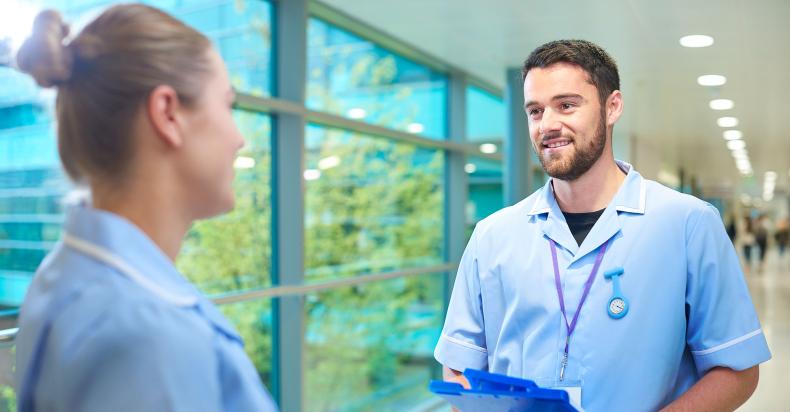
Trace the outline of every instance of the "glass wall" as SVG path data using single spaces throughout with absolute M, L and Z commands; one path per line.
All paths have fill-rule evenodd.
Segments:
M 0 324 L 10 327 L 34 273 L 40 262 L 60 237 L 65 202 L 73 187 L 61 170 L 56 147 L 54 116 L 54 90 L 39 89 L 30 77 L 5 66 L 0 66 Z M 236 209 L 227 215 L 197 223 L 187 236 L 178 263 L 179 269 L 209 295 L 270 286 L 271 251 L 270 210 L 271 198 L 270 117 L 260 113 L 237 111 L 234 117 L 246 139 L 246 145 L 236 163 Z M 248 94 L 269 96 L 272 89 L 271 60 L 271 4 L 258 0 L 172 0 L 147 2 L 170 12 L 204 33 L 213 41 L 225 61 L 235 89 Z M 245 347 L 267 384 L 271 373 L 271 305 L 269 299 L 223 307 L 224 312 L 235 324 L 246 341 Z M 62 12 L 68 22 L 76 28 L 116 1 L 78 0 L 3 0 L 0 13 L 13 12 L 31 19 L 42 8 L 55 8 Z M 11 372 L 0 375 L 0 411 L 15 401 Z M 18 46 L 25 36 L 18 33 L 5 33 L 0 28 L 0 45 Z M 0 352 L 2 372 L 13 370 L 13 350 Z
M 310 125 L 307 129 L 305 163 L 305 278 L 312 281 L 341 276 L 347 276 L 413 267 L 433 265 L 442 262 L 443 228 L 442 206 L 443 198 L 443 157 L 440 152 L 347 131 Z
M 18 307 L 35 268 L 57 239 L 62 221 L 62 196 L 72 188 L 60 168 L 55 139 L 53 111 L 54 90 L 39 89 L 29 76 L 23 75 L 8 67 L 0 67 L 0 157 L 0 305 Z M 232 290 L 269 285 L 270 236 L 269 232 L 270 176 L 269 142 L 271 126 L 268 116 L 239 112 L 236 117 L 247 143 L 237 178 L 238 207 L 232 214 L 197 225 L 188 237 L 179 265 L 207 293 L 220 293 Z M 229 69 L 234 86 L 239 90 L 253 94 L 269 95 L 271 90 L 271 4 L 261 1 L 172 0 L 149 2 L 170 12 L 207 34 L 219 49 Z M 8 10 L 24 10 L 33 15 L 38 10 L 48 7 L 57 8 L 77 27 L 115 1 L 55 0 L 45 1 L 9 0 L 15 7 Z M 231 245 L 220 235 L 231 235 L 250 246 L 241 252 L 247 259 L 223 259 Z
M 60 168 L 55 140 L 53 117 L 54 95 L 51 91 L 39 89 L 31 78 L 7 67 L 0 67 L 0 145 L 0 310 L 14 309 L 21 304 L 24 294 L 39 263 L 57 240 L 63 218 L 61 199 L 71 187 Z
M 501 152 L 506 132 L 506 117 L 505 104 L 502 98 L 474 85 L 469 85 L 466 89 L 466 128 L 467 140 L 476 144 L 482 152 L 491 154 Z M 478 157 L 468 156 L 465 168 L 468 178 L 467 227 L 467 234 L 471 236 L 471 231 L 476 223 L 504 206 L 502 177 L 503 169 L 502 161 Z
M 271 120 L 269 116 L 253 112 L 237 110 L 234 117 L 245 138 L 246 145 L 240 152 L 235 164 L 236 172 L 234 187 L 236 194 L 236 202 L 234 210 L 227 214 L 208 220 L 197 222 L 187 235 L 178 260 L 178 268 L 207 294 L 216 295 L 271 286 L 271 152 L 270 148 L 271 130 Z
M 167 10 L 210 37 L 226 62 L 233 85 L 244 101 L 233 115 L 247 142 L 236 161 L 236 207 L 231 213 L 195 224 L 186 237 L 176 266 L 207 295 L 227 303 L 219 306 L 244 338 L 246 350 L 267 387 L 299 392 L 305 411 L 422 410 L 436 400 L 427 391 L 428 381 L 441 375 L 432 353 L 443 322 L 443 311 L 447 301 L 446 273 L 435 273 L 445 263 L 447 181 L 453 177 L 445 169 L 445 154 L 463 149 L 448 143 L 449 104 L 448 97 L 449 77 L 415 52 L 408 58 L 371 40 L 367 28 L 328 13 L 314 11 L 307 23 L 307 43 L 287 45 L 306 48 L 305 111 L 282 108 L 259 96 L 277 100 L 273 63 L 276 52 L 274 28 L 300 22 L 275 22 L 274 4 L 260 0 L 150 0 L 145 2 Z M 73 188 L 59 167 L 53 116 L 54 91 L 37 88 L 31 79 L 3 65 L 3 30 L 0 26 L 0 329 L 15 326 L 14 314 L 38 264 L 59 238 L 65 199 Z M 465 170 L 469 177 L 468 227 L 502 206 L 502 167 L 500 159 L 505 123 L 502 99 L 478 86 L 467 85 L 466 139 L 477 145 L 494 144 L 493 156 L 469 156 Z M 283 343 L 276 332 L 282 318 L 270 297 L 254 295 L 272 287 L 272 227 L 300 227 L 304 226 L 304 284 L 322 286 L 323 290 L 304 294 L 303 319 L 303 340 Z M 304 144 L 302 179 L 304 215 L 298 223 L 272 215 L 272 200 L 278 197 L 271 184 L 276 174 L 272 146 L 294 142 L 277 134 L 278 118 L 285 113 L 305 119 Z M 77 27 L 115 0 L 2 0 L 0 14 L 12 3 L 32 18 L 42 7 L 58 8 Z M 12 385 L 13 347 L 0 351 L 0 412 L 16 402 Z M 298 351 L 305 371 L 301 382 L 283 382 L 274 357 L 283 350 Z M 367 282 L 385 274 L 408 269 L 425 272 Z M 402 132 L 430 139 L 413 139 Z
M 305 410 L 318 412 L 341 411 L 370 411 L 379 410 L 402 411 L 412 410 L 432 397 L 427 390 L 427 382 L 435 377 L 433 351 L 443 323 L 444 277 L 437 275 L 424 275 L 415 277 L 396 279 L 333 290 L 307 297 L 304 311 L 307 318 L 305 340 L 305 386 L 311 389 L 306 391 Z
M 343 116 L 437 139 L 445 139 L 447 131 L 447 81 L 446 76 L 391 52 L 371 42 L 317 18 L 311 18 L 308 25 L 307 108 L 328 112 Z
M 474 142 L 491 142 L 499 145 L 503 142 L 506 132 L 506 116 L 505 103 L 501 97 L 474 85 L 469 85 L 466 89 L 466 105 L 467 109 L 466 124 L 467 140 Z
M 467 223 L 471 228 L 478 222 L 503 207 L 502 166 L 502 162 L 479 157 L 470 157 L 467 158 L 465 169 L 468 176 L 468 184 Z

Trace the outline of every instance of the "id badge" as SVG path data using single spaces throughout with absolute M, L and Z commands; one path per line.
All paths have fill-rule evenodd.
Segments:
M 569 397 L 569 403 L 576 409 L 580 412 L 584 412 L 581 401 L 582 399 L 582 387 L 580 381 L 566 381 L 559 385 L 555 386 L 550 389 L 564 390 L 568 393 Z

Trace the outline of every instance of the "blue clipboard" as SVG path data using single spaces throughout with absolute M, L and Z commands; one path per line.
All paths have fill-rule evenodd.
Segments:
M 471 389 L 465 389 L 461 384 L 443 381 L 431 381 L 429 388 L 431 392 L 435 393 L 463 412 L 475 412 L 479 411 L 492 412 L 578 412 L 569 402 L 568 393 L 564 390 L 540 388 L 533 381 L 522 379 L 470 369 L 466 369 L 463 374 L 470 383 Z

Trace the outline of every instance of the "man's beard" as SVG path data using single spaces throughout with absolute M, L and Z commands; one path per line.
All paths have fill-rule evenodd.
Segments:
M 602 115 L 593 138 L 585 147 L 578 146 L 577 140 L 573 138 L 573 152 L 569 159 L 558 158 L 552 159 L 550 155 L 544 156 L 542 149 L 538 153 L 538 157 L 543 168 L 550 177 L 565 181 L 573 181 L 577 179 L 587 172 L 597 161 L 603 153 L 606 141 L 605 115 Z M 542 143 L 538 146 L 542 147 Z

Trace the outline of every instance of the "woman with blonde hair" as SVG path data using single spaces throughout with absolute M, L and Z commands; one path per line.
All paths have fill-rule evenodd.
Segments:
M 223 213 L 234 207 L 233 162 L 244 141 L 232 118 L 233 92 L 222 60 L 205 36 L 156 8 L 132 4 L 109 7 L 69 42 L 67 26 L 56 11 L 44 11 L 35 19 L 34 32 L 17 54 L 18 66 L 44 87 L 57 87 L 58 148 L 62 164 L 71 179 L 91 188 L 91 204 L 72 207 L 67 213 L 61 241 L 39 267 L 21 309 L 17 342 L 17 385 L 20 411 L 155 411 L 270 411 L 276 408 L 244 350 L 240 336 L 214 305 L 178 272 L 174 264 L 185 235 L 194 221 Z

